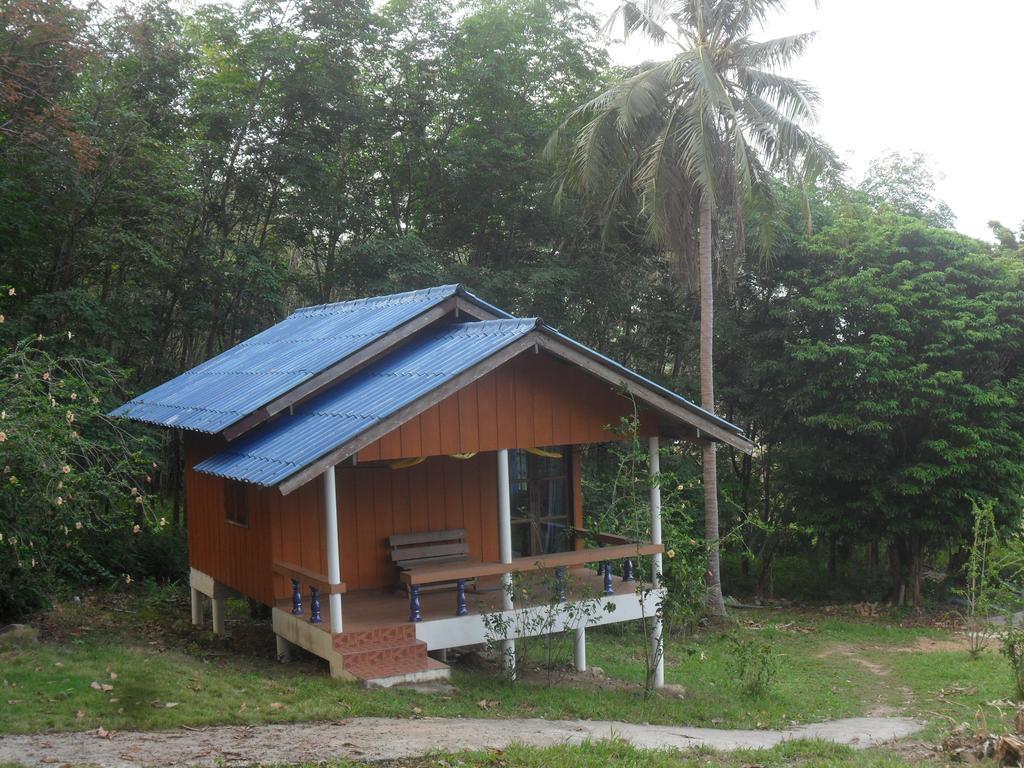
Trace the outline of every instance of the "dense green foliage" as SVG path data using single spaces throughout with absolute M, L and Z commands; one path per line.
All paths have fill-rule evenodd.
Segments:
M 645 237 L 650 224 L 641 205 L 612 226 L 567 199 L 556 209 L 553 164 L 542 156 L 546 141 L 571 110 L 621 78 L 598 43 L 598 21 L 571 0 L 351 3 L 310 0 L 281 5 L 269 0 L 182 10 L 165 0 L 102 9 L 46 0 L 0 0 L 0 282 L 16 289 L 0 306 L 0 380 L 10 427 L 0 451 L 22 485 L 0 491 L 2 596 L 31 577 L 32 553 L 10 543 L 13 525 L 31 526 L 55 576 L 73 581 L 84 566 L 114 582 L 148 562 L 174 562 L 182 524 L 180 443 L 168 433 L 140 471 L 123 464 L 142 449 L 100 416 L 106 408 L 263 329 L 297 306 L 456 281 L 511 311 L 537 316 L 685 394 L 698 389 L 698 304 L 671 257 Z M 767 592 L 776 556 L 831 555 L 830 562 L 890 552 L 892 593 L 917 599 L 922 567 L 954 562 L 970 524 L 971 500 L 991 499 L 1004 531 L 1020 517 L 1023 351 L 1021 236 L 998 224 L 994 248 L 931 224 L 949 225 L 913 160 L 883 165 L 866 189 L 792 190 L 773 180 L 784 213 L 774 218 L 771 254 L 743 258 L 717 305 L 717 412 L 745 427 L 759 448 L 751 458 L 723 450 L 719 473 L 725 551 L 761 568 L 749 578 Z M 12 384 L 18 366 L 66 380 L 65 389 L 96 396 L 74 412 L 82 435 L 95 434 L 95 455 L 77 456 L 62 407 L 51 408 L 38 379 Z M 54 549 L 78 517 L 117 534 L 58 567 Z M 156 531 L 163 516 L 177 537 L 151 539 L 167 556 L 125 558 L 134 524 Z M 686 514 L 666 524 L 684 538 L 701 512 L 699 487 L 685 485 Z M 82 481 L 73 506 L 55 505 L 55 467 Z M 700 472 L 694 452 L 682 451 L 666 460 L 666 469 L 688 484 Z M 749 208 L 748 235 L 766 224 Z

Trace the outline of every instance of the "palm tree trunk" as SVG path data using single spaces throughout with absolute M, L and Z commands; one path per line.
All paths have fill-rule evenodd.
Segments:
M 713 349 L 714 315 L 712 241 L 712 212 L 711 201 L 705 193 L 700 212 L 699 243 L 700 322 L 700 379 L 702 408 L 714 414 Z M 708 548 L 708 607 L 714 617 L 725 617 L 726 613 L 721 585 L 716 443 L 708 441 L 703 448 L 703 483 L 705 502 L 705 535 Z

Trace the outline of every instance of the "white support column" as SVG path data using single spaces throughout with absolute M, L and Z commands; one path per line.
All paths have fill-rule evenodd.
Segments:
M 191 587 L 191 621 L 194 626 L 199 627 L 203 626 L 204 612 L 204 596 L 197 588 Z
M 334 466 L 330 466 L 323 474 L 324 481 L 323 485 L 325 516 L 325 531 L 328 574 L 328 582 L 333 586 L 341 583 L 341 568 L 335 470 Z M 342 611 L 342 595 L 337 593 L 332 593 L 329 598 L 331 633 L 335 634 L 343 632 Z
M 225 596 L 217 596 L 215 591 L 215 596 L 211 598 L 212 608 L 212 630 L 215 635 L 222 636 L 225 634 Z
M 497 450 L 497 472 L 499 539 L 499 554 L 502 563 L 510 563 L 512 559 L 511 516 L 511 494 L 509 472 L 509 455 L 507 449 Z M 503 641 L 502 648 L 506 668 L 512 676 L 515 669 L 515 644 L 513 639 Z M 502 578 L 503 607 L 505 611 L 513 609 L 511 574 L 504 574 Z
M 582 624 L 575 629 L 574 661 L 576 671 L 583 672 L 587 670 L 586 651 L 586 626 Z
M 650 491 L 651 525 L 651 539 L 654 544 L 662 544 L 661 515 L 661 488 L 657 477 L 660 472 L 660 440 L 658 436 L 649 438 L 649 448 L 650 474 L 653 479 Z M 664 651 L 663 622 L 661 616 L 656 616 L 653 623 L 651 640 L 652 644 L 652 655 L 655 663 L 654 678 L 654 687 L 659 688 L 664 687 Z M 653 556 L 653 571 L 652 586 L 656 589 L 660 587 L 663 562 L 662 554 L 658 553 Z

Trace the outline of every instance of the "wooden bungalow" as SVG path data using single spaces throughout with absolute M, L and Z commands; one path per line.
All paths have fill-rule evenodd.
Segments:
M 651 540 L 638 542 L 590 534 L 590 548 L 577 534 L 585 525 L 579 447 L 615 439 L 605 428 L 638 409 L 640 430 L 650 445 L 651 472 L 657 474 L 659 440 L 713 441 L 751 450 L 740 429 L 534 319 L 516 319 L 454 284 L 394 295 L 309 307 L 113 411 L 115 415 L 184 432 L 193 623 L 202 625 L 206 598 L 212 602 L 213 631 L 224 632 L 224 597 L 236 592 L 270 606 L 281 660 L 295 644 L 329 661 L 332 674 L 382 685 L 448 676 L 448 667 L 427 652 L 480 644 L 495 625 L 484 616 L 508 617 L 502 639 L 509 659 L 526 623 L 510 620 L 518 612 L 551 610 L 548 597 L 513 603 L 507 587 L 514 573 L 551 572 L 567 601 L 581 600 L 579 591 L 564 595 L 566 579 L 591 588 L 595 600 L 616 608 L 594 612 L 576 627 L 576 665 L 585 668 L 585 626 L 653 616 L 661 587 L 639 590 L 631 582 L 632 560 L 650 555 L 661 572 L 660 496 L 656 484 L 651 493 Z M 545 631 L 567 628 L 569 619 L 546 624 Z

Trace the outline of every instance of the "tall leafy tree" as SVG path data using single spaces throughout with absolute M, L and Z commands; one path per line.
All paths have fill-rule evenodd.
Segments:
M 734 274 L 736 256 L 745 250 L 744 214 L 752 202 L 771 209 L 773 174 L 782 172 L 807 180 L 831 162 L 830 152 L 804 127 L 813 119 L 818 96 L 810 85 L 777 72 L 808 47 L 812 33 L 759 42 L 750 37 L 771 12 L 783 9 L 784 0 L 680 0 L 676 2 L 624 2 L 612 18 L 622 22 L 626 37 L 638 35 L 674 50 L 667 60 L 643 64 L 574 111 L 553 137 L 548 149 L 553 153 L 566 137 L 564 186 L 592 201 L 608 226 L 624 212 L 640 214 L 651 238 L 672 252 L 685 276 L 696 272 L 700 298 L 700 382 L 702 407 L 713 413 L 716 409 L 713 368 L 715 258 Z M 714 615 L 725 615 L 720 572 L 716 445 L 710 443 L 703 451 L 706 537 L 709 549 L 709 607 Z M 759 230 L 766 248 L 771 234 L 770 217 Z

